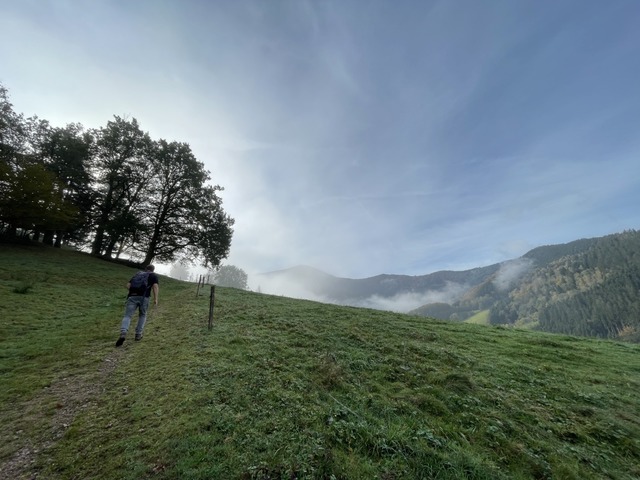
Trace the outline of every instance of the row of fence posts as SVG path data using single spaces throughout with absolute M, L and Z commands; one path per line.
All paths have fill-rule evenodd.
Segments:
M 208 329 L 211 330 L 213 326 L 213 316 L 215 300 L 215 285 L 211 285 L 209 304 Z M 200 275 L 198 279 L 198 284 L 197 288 L 196 297 L 200 296 L 200 292 L 201 288 L 204 290 L 205 283 L 209 283 L 209 275 Z

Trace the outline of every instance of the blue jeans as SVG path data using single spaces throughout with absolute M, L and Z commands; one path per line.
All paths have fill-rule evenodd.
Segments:
M 135 331 L 136 335 L 142 335 L 147 315 L 147 310 L 149 305 L 150 297 L 136 296 L 131 296 L 127 298 L 125 306 L 125 313 L 121 325 L 121 335 L 126 335 L 127 331 L 128 331 L 131 319 L 137 308 L 139 312 L 138 320 Z

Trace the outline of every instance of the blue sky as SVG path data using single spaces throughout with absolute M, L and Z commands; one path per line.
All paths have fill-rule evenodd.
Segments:
M 303 0 L 278 1 L 114 0 L 0 0 L 0 77 L 17 111 L 50 120 L 55 126 L 78 121 L 89 127 L 101 127 L 115 115 L 135 117 L 153 137 L 188 142 L 222 187 L 225 209 L 237 220 L 229 262 L 253 274 L 305 263 L 337 276 L 361 278 L 382 273 L 418 275 L 445 269 L 460 270 L 515 258 L 540 245 L 559 243 L 640 227 L 640 14 L 640 3 L 635 0 L 492 1 L 458 0 L 427 1 Z

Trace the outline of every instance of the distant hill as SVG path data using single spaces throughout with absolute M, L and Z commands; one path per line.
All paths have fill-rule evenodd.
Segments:
M 552 332 L 636 341 L 640 341 L 640 232 L 632 230 L 603 237 L 577 240 L 570 243 L 537 247 L 519 258 L 488 266 L 462 271 L 444 271 L 418 276 L 384 274 L 362 279 L 339 278 L 311 267 L 301 266 L 260 275 L 258 281 L 267 292 L 345 305 L 379 308 L 449 320 L 464 321 L 480 313 L 492 324 L 520 326 Z
M 400 296 L 413 295 L 417 298 L 439 298 L 454 301 L 461 297 L 467 290 L 482 283 L 501 268 L 499 264 L 463 271 L 442 271 L 420 276 L 383 274 L 363 279 L 353 279 L 336 277 L 309 266 L 298 266 L 283 270 L 258 275 L 258 284 L 267 286 L 268 293 L 282 294 L 320 300 L 330 303 L 355 306 L 375 306 L 376 300 L 390 299 Z
M 445 304 L 439 303 L 425 304 L 410 313 L 438 318 L 463 321 L 482 311 L 488 311 L 489 324 L 523 326 L 549 332 L 633 341 L 640 342 L 640 232 L 632 230 L 599 238 L 577 240 L 566 244 L 538 247 L 518 259 L 501 264 L 499 269 L 481 283 L 471 288 L 457 301 Z

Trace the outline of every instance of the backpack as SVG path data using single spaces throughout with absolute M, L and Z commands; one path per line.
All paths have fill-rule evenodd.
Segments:
M 148 287 L 148 282 L 149 272 L 141 271 L 135 274 L 132 278 L 130 282 L 130 292 L 139 294 L 140 295 L 145 295 Z

